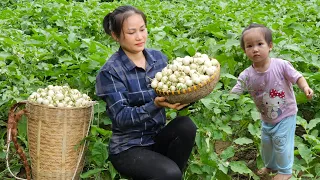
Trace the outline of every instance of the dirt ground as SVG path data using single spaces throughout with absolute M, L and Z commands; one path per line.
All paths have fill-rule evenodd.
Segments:
M 258 153 L 256 149 L 251 149 L 246 147 L 245 145 L 241 146 L 240 145 L 235 148 L 236 149 L 242 149 L 239 151 L 237 151 L 235 155 L 229 160 L 231 161 L 235 161 L 239 160 L 244 161 L 246 162 L 248 167 L 254 172 L 255 172 L 258 170 L 256 166 L 256 161 L 257 153 Z M 221 154 L 223 150 L 224 150 L 231 145 L 231 142 L 221 141 L 216 141 L 215 144 L 215 150 L 217 154 Z M 241 174 L 230 174 L 233 180 L 249 180 L 249 177 Z M 262 180 L 270 180 L 273 178 L 269 175 L 267 175 L 259 178 Z

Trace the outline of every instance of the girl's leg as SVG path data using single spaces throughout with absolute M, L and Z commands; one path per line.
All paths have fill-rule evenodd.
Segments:
M 263 161 L 265 165 L 265 167 L 259 170 L 258 170 L 257 174 L 260 175 L 265 175 L 270 173 L 273 172 L 276 167 L 273 166 L 274 162 L 273 145 L 272 141 L 272 137 L 269 131 L 273 126 L 263 122 L 261 124 L 261 156 Z
M 277 166 L 278 172 L 278 174 L 272 179 L 277 180 L 286 180 L 290 178 L 292 173 L 292 169 L 294 158 L 294 140 L 296 125 L 296 115 L 292 116 L 291 116 L 284 119 L 276 125 L 277 126 L 275 133 L 273 137 L 274 148 L 274 152 L 276 161 L 275 162 L 275 166 Z
M 150 147 L 134 147 L 127 150 L 116 155 L 110 155 L 110 159 L 112 163 L 115 168 L 120 174 L 125 175 L 136 180 L 182 180 L 182 173 L 181 171 L 175 162 L 163 155 L 153 151 Z
M 275 126 L 274 131 L 275 129 L 274 134 L 272 139 L 273 141 L 274 150 L 275 158 L 275 164 L 274 164 L 277 168 L 279 174 L 284 174 L 291 175 L 292 173 L 292 169 L 294 158 L 294 140 L 296 124 L 296 115 L 285 118 L 281 121 Z
M 267 168 L 271 169 L 276 168 L 272 166 L 274 162 L 273 145 L 272 141 L 272 137 L 269 133 L 269 127 L 266 123 L 262 122 L 261 135 L 261 151 L 262 159 L 264 163 L 266 168 Z
M 185 168 L 194 145 L 196 133 L 196 126 L 190 118 L 186 116 L 181 116 L 174 119 L 165 126 L 161 131 L 154 139 L 155 143 L 153 147 L 153 150 L 160 153 L 174 161 L 182 172 Z

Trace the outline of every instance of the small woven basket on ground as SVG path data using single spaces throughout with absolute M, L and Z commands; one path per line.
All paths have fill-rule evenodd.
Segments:
M 214 74 L 210 77 L 208 81 L 204 82 L 201 82 L 200 84 L 192 86 L 187 89 L 182 90 L 170 91 L 161 91 L 156 89 L 156 93 L 160 96 L 161 96 L 165 97 L 167 101 L 171 103 L 175 103 L 188 104 L 199 100 L 210 94 L 219 80 L 220 78 L 220 64 L 218 64 L 217 69 Z
M 81 142 L 86 136 L 90 126 L 90 122 L 93 116 L 93 104 L 87 107 L 61 108 L 51 107 L 27 102 L 26 106 L 28 123 L 28 135 L 29 153 L 31 160 L 32 179 L 39 180 L 50 180 L 52 179 L 67 180 L 79 179 L 84 165 L 84 153 L 85 145 L 81 144 Z

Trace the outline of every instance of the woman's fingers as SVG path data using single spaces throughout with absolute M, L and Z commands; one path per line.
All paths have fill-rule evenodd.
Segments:
M 164 101 L 165 103 L 165 97 L 156 97 L 154 100 L 154 104 L 158 107 L 165 107 L 163 104 Z
M 190 104 L 182 104 L 178 106 L 177 109 L 178 110 L 179 110 L 189 105 Z
M 170 104 L 172 103 L 166 102 L 167 103 L 167 107 L 171 108 L 172 109 L 177 109 L 178 106 L 179 108 L 180 103 Z
M 155 105 L 159 107 L 165 107 L 173 109 L 179 110 L 188 105 L 190 104 L 186 104 L 176 103 L 172 104 L 168 102 L 167 102 L 165 97 L 156 97 L 154 101 Z

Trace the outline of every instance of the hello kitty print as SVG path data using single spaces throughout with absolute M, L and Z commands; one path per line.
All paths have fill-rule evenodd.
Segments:
M 293 86 L 302 75 L 297 71 L 294 68 L 291 63 L 285 60 L 280 59 L 276 58 L 271 58 L 270 68 L 264 72 L 258 72 L 251 66 L 242 72 L 240 74 L 237 81 L 237 84 L 233 87 L 232 92 L 240 94 L 249 93 L 252 97 L 256 105 L 258 110 L 261 114 L 261 118 L 264 122 L 274 124 L 278 122 L 282 119 L 291 115 L 296 114 L 298 109 L 297 107 Z
M 278 91 L 274 89 L 271 89 L 269 93 L 264 93 L 263 96 L 263 104 L 265 112 L 264 114 L 271 119 L 275 119 L 279 117 L 282 114 L 284 105 L 285 105 L 285 92 L 281 90 Z

